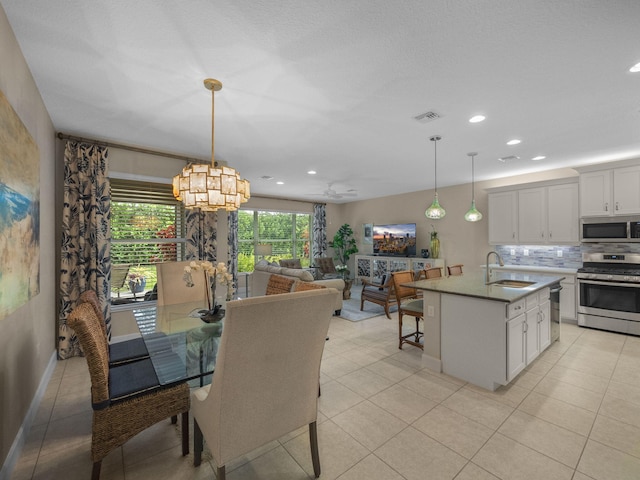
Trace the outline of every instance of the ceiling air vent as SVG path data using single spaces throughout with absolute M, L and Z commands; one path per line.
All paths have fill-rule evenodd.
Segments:
M 519 160 L 520 158 L 520 157 L 513 155 L 509 155 L 511 156 L 500 157 L 498 160 L 504 163 L 508 162 L 506 161 Z
M 427 123 L 442 117 L 437 113 L 432 111 L 427 112 L 414 117 L 415 120 L 421 123 Z

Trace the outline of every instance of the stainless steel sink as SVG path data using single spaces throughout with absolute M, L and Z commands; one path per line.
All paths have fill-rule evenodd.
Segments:
M 492 282 L 488 284 L 492 286 L 497 286 L 513 288 L 523 288 L 535 284 L 536 282 L 523 281 L 517 280 L 501 279 L 503 280 L 499 280 Z

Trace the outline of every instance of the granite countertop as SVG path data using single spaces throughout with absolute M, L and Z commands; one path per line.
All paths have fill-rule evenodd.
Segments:
M 493 285 L 485 285 L 485 277 L 484 270 L 467 272 L 462 275 L 445 277 L 408 283 L 405 285 L 433 292 L 469 296 L 487 300 L 511 303 L 517 301 L 541 289 L 560 282 L 565 277 L 561 275 L 537 274 L 494 271 L 491 280 L 493 282 L 504 279 L 534 282 L 533 284 L 522 288 L 516 288 Z
M 531 272 L 531 271 L 543 273 L 560 273 L 570 275 L 575 275 L 577 272 L 577 268 L 560 267 L 550 266 L 549 267 L 545 266 L 517 265 L 513 265 L 505 264 L 503 267 L 498 264 L 490 264 L 489 267 L 493 270 L 510 270 L 519 271 L 517 270 L 527 271 Z M 480 267 L 484 270 L 484 264 Z

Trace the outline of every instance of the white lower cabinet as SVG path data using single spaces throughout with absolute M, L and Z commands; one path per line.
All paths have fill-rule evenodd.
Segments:
M 511 381 L 516 376 L 529 364 L 535 360 L 540 354 L 545 349 L 550 345 L 550 312 L 549 289 L 546 288 L 529 296 L 524 299 L 524 313 L 514 308 L 509 310 L 509 318 L 507 322 L 507 381 Z
M 507 340 L 508 344 L 507 355 L 507 367 L 508 371 L 507 378 L 512 379 L 520 373 L 527 365 L 525 356 L 526 348 L 526 315 L 523 313 L 511 319 L 507 323 Z

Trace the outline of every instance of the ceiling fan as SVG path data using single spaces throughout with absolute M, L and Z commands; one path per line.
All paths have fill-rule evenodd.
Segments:
M 357 192 L 353 189 L 351 189 L 345 192 L 338 192 L 332 188 L 332 187 L 335 182 L 331 182 L 327 184 L 328 188 L 319 194 L 309 194 L 316 196 L 323 196 L 332 199 L 339 199 L 345 197 L 353 197 L 357 196 Z

